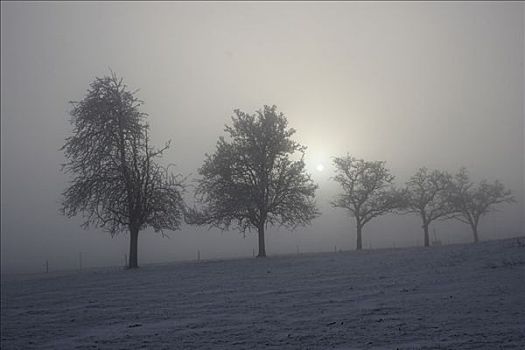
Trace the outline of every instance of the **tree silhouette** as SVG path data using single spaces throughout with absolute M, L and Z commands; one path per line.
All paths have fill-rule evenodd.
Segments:
M 199 171 L 200 177 L 196 190 L 196 197 L 202 208 L 189 210 L 187 217 L 189 223 L 227 229 L 234 224 L 243 234 L 247 230 L 256 229 L 258 233 L 259 252 L 258 257 L 266 257 L 265 240 L 265 228 L 267 224 L 276 224 L 287 227 L 309 224 L 318 214 L 314 201 L 314 195 L 317 187 L 306 172 L 303 159 L 305 148 L 290 138 L 296 131 L 287 127 L 287 120 L 283 114 L 278 112 L 276 106 L 266 106 L 252 115 L 235 109 L 231 126 L 224 127 L 229 138 L 220 137 L 214 154 L 206 155 L 206 159 Z M 296 161 L 291 158 L 300 155 Z
M 394 177 L 385 166 L 385 161 L 366 161 L 361 159 L 357 159 L 348 155 L 345 157 L 336 157 L 334 160 L 336 171 L 335 181 L 341 185 L 343 192 L 336 197 L 332 204 L 335 207 L 345 208 L 356 219 L 357 237 L 356 250 L 362 250 L 362 230 L 365 224 L 369 222 L 374 218 L 392 211 L 402 206 L 404 202 L 404 197 L 403 192 L 394 188 L 392 184 Z
M 479 221 L 481 217 L 493 211 L 496 205 L 502 203 L 511 203 L 515 201 L 510 190 L 507 190 L 503 184 L 496 180 L 492 183 L 488 183 L 486 180 L 482 180 L 477 186 L 471 181 L 466 168 L 461 168 L 454 178 L 453 184 L 450 191 L 450 199 L 454 207 L 458 214 L 452 217 L 458 220 L 469 225 L 473 233 L 473 238 L 475 243 L 479 241 L 478 228 Z
M 63 193 L 61 212 L 68 217 L 83 213 L 84 221 L 82 225 L 85 229 L 91 225 L 100 227 L 114 235 L 120 232 L 130 231 L 130 242 L 129 268 L 138 268 L 137 244 L 139 231 L 149 226 L 158 231 L 178 229 L 183 217 L 183 202 L 181 194 L 183 187 L 180 177 L 174 175 L 156 161 L 169 146 L 169 142 L 161 149 L 155 149 L 150 146 L 149 125 L 145 122 L 146 114 L 139 111 L 142 102 L 135 97 L 135 92 L 129 92 L 122 80 L 113 73 L 111 75 L 95 79 L 91 84 L 84 99 L 79 102 L 72 102 L 71 121 L 73 128 L 73 135 L 66 138 L 65 144 L 61 149 L 68 161 L 63 166 L 64 171 L 73 176 L 71 183 Z
M 452 181 L 452 176 L 446 172 L 437 170 L 430 171 L 423 167 L 418 170 L 410 179 L 407 183 L 406 191 L 405 206 L 407 212 L 418 214 L 422 221 L 422 226 L 424 233 L 424 246 L 429 247 L 429 226 L 432 221 L 449 216 L 456 210 L 451 204 L 449 198 L 449 192 Z

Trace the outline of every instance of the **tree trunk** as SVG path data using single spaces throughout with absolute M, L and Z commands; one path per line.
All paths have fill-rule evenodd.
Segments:
M 474 242 L 474 243 L 478 243 L 479 241 L 478 231 L 477 226 L 476 224 L 472 224 L 471 227 L 473 232 Z
M 130 227 L 130 246 L 129 259 L 129 263 L 128 268 L 138 268 L 138 235 L 139 231 L 138 228 L 132 227 Z
M 264 227 L 264 223 L 263 223 L 259 225 L 258 230 L 258 234 L 259 252 L 257 256 L 258 257 L 266 257 L 265 244 Z
M 429 242 L 429 225 L 427 224 L 423 224 L 424 234 L 424 247 L 429 247 L 430 243 Z
M 359 224 L 357 224 L 357 235 L 356 250 L 362 250 L 362 226 Z

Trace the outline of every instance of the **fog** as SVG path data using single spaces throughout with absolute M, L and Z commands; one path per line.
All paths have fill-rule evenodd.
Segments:
M 173 142 L 163 161 L 176 164 L 176 171 L 194 180 L 206 153 L 212 153 L 235 108 L 251 113 L 267 104 L 274 104 L 288 117 L 289 125 L 297 130 L 294 139 L 308 147 L 305 155 L 308 168 L 318 185 L 317 202 L 322 214 L 309 226 L 291 230 L 268 227 L 267 250 L 269 255 L 355 248 L 355 223 L 343 210 L 330 207 L 330 201 L 339 189 L 332 178 L 331 157 L 348 154 L 369 160 L 385 160 L 401 186 L 420 166 L 456 172 L 460 166 L 467 166 L 474 180 L 501 180 L 513 193 L 517 202 L 484 217 L 480 224 L 480 238 L 484 240 L 524 235 L 524 88 L 524 3 L 403 3 L 311 2 L 115 3 L 1 2 L 1 263 L 3 272 L 44 272 L 46 259 L 53 270 L 78 268 L 81 251 L 84 267 L 123 265 L 129 242 L 126 234 L 114 238 L 99 229 L 82 230 L 80 218 L 67 219 L 59 214 L 61 195 L 69 180 L 59 167 L 65 160 L 60 148 L 71 131 L 68 101 L 82 99 L 91 81 L 115 71 L 144 102 L 143 111 L 148 113 L 153 143 L 159 146 L 169 139 Z M 167 238 L 146 229 L 139 237 L 139 264 L 194 259 L 199 249 L 202 259 L 252 256 L 252 249 L 258 249 L 255 231 L 244 236 L 235 230 L 223 231 L 183 225 L 181 231 L 167 232 Z M 365 248 L 422 245 L 423 235 L 418 217 L 411 215 L 387 215 L 371 221 L 362 231 Z M 468 225 L 447 220 L 430 225 L 444 243 L 470 242 L 473 238 Z M 191 186 L 186 197 L 191 200 Z

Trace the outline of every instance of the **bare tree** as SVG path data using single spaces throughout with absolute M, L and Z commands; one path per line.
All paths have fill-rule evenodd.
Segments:
M 515 201 L 510 190 L 507 190 L 503 184 L 497 180 L 492 183 L 483 180 L 476 186 L 471 180 L 466 169 L 463 166 L 454 177 L 453 185 L 450 191 L 450 199 L 458 214 L 453 216 L 456 219 L 469 225 L 472 230 L 475 243 L 479 241 L 478 228 L 479 221 L 481 217 L 491 212 L 497 204 L 504 203 L 511 203 Z
M 202 177 L 198 182 L 196 197 L 202 206 L 201 210 L 193 209 L 188 212 L 188 223 L 228 229 L 233 224 L 242 231 L 257 229 L 259 248 L 258 257 L 266 257 L 265 240 L 265 228 L 267 224 L 277 224 L 287 227 L 309 224 L 318 214 L 314 201 L 314 195 L 317 187 L 305 170 L 305 164 L 303 160 L 305 148 L 290 138 L 296 131 L 287 127 L 287 120 L 283 114 L 277 112 L 276 106 L 264 106 L 263 110 L 257 111 L 253 116 L 236 109 L 231 126 L 226 126 L 225 130 L 230 140 L 220 137 L 214 155 L 206 155 L 206 160 L 198 172 Z M 297 161 L 290 159 L 295 155 L 300 155 Z
M 66 138 L 65 144 L 62 148 L 68 161 L 63 166 L 63 171 L 74 176 L 69 186 L 64 192 L 61 212 L 69 218 L 82 213 L 85 219 L 82 226 L 86 228 L 92 225 L 102 228 L 113 235 L 129 230 L 130 238 L 129 268 L 138 268 L 137 248 L 139 231 L 149 226 L 158 231 L 178 229 L 183 218 L 183 202 L 181 194 L 183 187 L 180 177 L 174 175 L 156 161 L 169 146 L 169 142 L 161 149 L 155 149 L 150 146 L 149 127 L 145 122 L 146 114 L 139 111 L 142 102 L 135 97 L 135 92 L 128 91 L 122 80 L 113 75 L 95 79 L 91 84 L 84 99 L 79 102 L 72 102 L 71 121 L 73 128 L 73 135 Z
M 394 188 L 392 184 L 394 177 L 385 166 L 385 161 L 366 161 L 361 159 L 357 159 L 347 155 L 346 157 L 335 157 L 334 164 L 336 168 L 336 175 L 334 178 L 342 187 L 343 193 L 339 194 L 332 203 L 333 206 L 347 209 L 351 216 L 356 219 L 357 237 L 356 250 L 362 250 L 362 230 L 364 225 L 376 217 L 393 211 L 403 205 L 404 197 L 403 192 Z
M 429 247 L 429 226 L 432 221 L 442 218 L 446 218 L 456 210 L 450 203 L 448 194 L 452 181 L 452 176 L 446 172 L 437 170 L 430 171 L 423 167 L 418 170 L 410 179 L 407 183 L 405 194 L 405 207 L 407 212 L 418 214 L 422 221 L 422 226 L 424 233 L 424 246 Z

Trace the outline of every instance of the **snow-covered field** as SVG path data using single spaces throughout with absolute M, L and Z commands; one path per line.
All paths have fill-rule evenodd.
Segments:
M 54 274 L 2 276 L 1 317 L 1 349 L 262 349 L 525 349 L 525 238 L 489 242 L 429 248 L 414 248 L 231 260 L 143 266 L 140 270 L 102 269 Z

